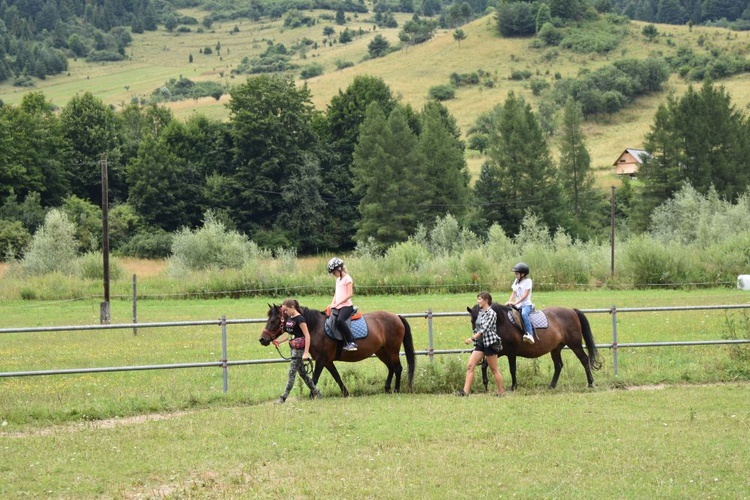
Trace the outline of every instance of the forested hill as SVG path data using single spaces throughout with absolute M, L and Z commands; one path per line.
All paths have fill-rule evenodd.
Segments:
M 69 58 L 84 58 L 90 62 L 123 60 L 126 56 L 126 47 L 132 42 L 132 35 L 156 30 L 161 24 L 171 31 L 181 25 L 185 29 L 193 25 L 210 29 L 212 22 L 240 19 L 280 18 L 292 10 L 324 9 L 355 14 L 371 12 L 387 16 L 395 12 L 410 13 L 431 17 L 438 16 L 441 27 L 455 27 L 455 20 L 466 22 L 482 15 L 504 3 L 524 3 L 536 13 L 542 4 L 548 4 L 552 13 L 570 19 L 569 13 L 581 18 L 590 10 L 623 14 L 635 20 L 668 24 L 711 24 L 737 29 L 750 29 L 750 0 L 558 0 L 503 2 L 495 0 L 375 0 L 371 2 L 363 0 L 252 0 L 248 2 L 193 0 L 110 0 L 101 2 L 88 0 L 1 0 L 0 5 L 0 82 L 15 78 L 18 86 L 33 86 L 32 77 L 41 79 L 67 71 Z M 198 7 L 211 13 L 200 22 L 195 18 L 179 15 L 178 8 Z
M 82 0 L 1 0 L 0 5 L 0 82 L 18 77 L 17 86 L 32 86 L 31 76 L 40 79 L 67 71 L 70 58 L 84 58 L 91 62 L 123 60 L 126 56 L 125 48 L 132 42 L 132 35 L 155 30 L 162 24 L 168 31 L 200 24 L 197 19 L 180 15 L 176 9 L 188 7 L 198 7 L 212 13 L 202 20 L 203 27 L 210 29 L 212 22 L 236 19 L 249 19 L 256 21 L 262 18 L 276 19 L 293 10 L 325 9 L 343 13 L 366 13 L 373 5 L 362 0 L 252 0 L 246 3 L 223 1 L 116 0 L 100 1 Z M 401 0 L 396 2 L 374 2 L 389 12 L 417 12 L 429 16 L 440 15 L 445 6 L 446 11 L 453 0 Z M 460 10 L 472 12 L 464 21 L 483 14 L 489 6 L 487 0 L 468 0 L 462 3 Z
M 605 4 L 610 4 L 614 11 L 625 15 L 635 20 L 668 24 L 708 24 L 745 30 L 750 29 L 750 0 L 610 0 L 600 0 Z

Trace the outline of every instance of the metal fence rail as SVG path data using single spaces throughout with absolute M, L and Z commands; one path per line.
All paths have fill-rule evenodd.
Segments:
M 223 392 L 228 392 L 228 366 L 282 363 L 289 362 L 281 358 L 250 360 L 228 360 L 227 325 L 265 323 L 266 318 L 241 319 L 228 320 L 225 315 L 217 320 L 113 324 L 36 327 L 4 328 L 0 329 L 0 334 L 29 333 L 46 333 L 79 331 L 197 326 L 217 326 L 221 328 L 222 338 L 222 358 L 217 361 L 186 363 L 147 365 L 83 368 L 6 372 L 0 372 L 0 378 L 115 372 L 216 367 L 221 367 L 223 372 Z M 695 310 L 717 310 L 750 309 L 750 303 L 730 305 L 684 306 L 664 307 L 618 308 L 580 309 L 585 314 L 610 314 L 612 318 L 612 343 L 597 344 L 597 348 L 607 348 L 613 351 L 614 375 L 618 376 L 618 349 L 626 347 L 631 348 L 652 347 L 745 344 L 750 343 L 750 339 L 731 339 L 696 341 L 677 341 L 634 343 L 617 343 L 617 314 L 626 313 Z M 472 349 L 434 349 L 433 321 L 437 318 L 468 316 L 468 312 L 444 312 L 436 313 L 430 309 L 424 313 L 406 313 L 400 315 L 406 318 L 422 318 L 427 321 L 428 337 L 428 349 L 415 351 L 416 355 L 428 356 L 432 360 L 435 355 L 466 353 Z

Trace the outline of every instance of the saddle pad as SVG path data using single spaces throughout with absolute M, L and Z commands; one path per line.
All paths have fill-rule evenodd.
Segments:
M 361 319 L 351 320 L 350 325 L 351 332 L 354 339 L 360 339 L 366 337 L 368 333 L 367 325 L 365 319 L 362 317 L 359 318 Z M 335 340 L 337 340 L 333 335 L 329 327 L 328 322 L 326 322 L 325 327 L 325 331 L 328 336 Z
M 529 316 L 532 326 L 536 329 L 543 329 L 548 328 L 549 324 L 546 316 L 544 312 L 540 310 L 534 310 Z M 509 310 L 507 315 L 511 323 L 520 328 L 523 329 L 522 325 L 519 324 L 517 320 L 513 310 Z M 519 319 L 520 321 L 520 313 L 518 313 Z

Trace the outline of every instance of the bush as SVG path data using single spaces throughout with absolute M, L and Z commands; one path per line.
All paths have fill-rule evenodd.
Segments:
M 550 23 L 545 23 L 539 31 L 537 36 L 543 41 L 545 45 L 550 46 L 558 46 L 564 37 L 564 33 L 559 29 L 554 26 Z
M 148 228 L 150 229 L 139 231 L 117 250 L 119 254 L 140 258 L 147 258 L 151 259 L 166 258 L 171 255 L 171 251 L 173 239 L 173 235 L 160 228 Z
M 69 275 L 73 270 L 73 265 L 76 255 L 77 243 L 74 236 L 76 227 L 69 219 L 66 213 L 57 209 L 52 209 L 48 213 L 42 226 L 34 235 L 30 244 L 29 248 L 21 262 L 21 268 L 24 275 L 40 275 L 58 272 Z
M 247 237 L 235 231 L 228 231 L 223 223 L 219 222 L 210 210 L 206 215 L 203 227 L 193 231 L 187 228 L 181 230 L 174 237 L 172 247 L 172 255 L 170 267 L 173 271 L 215 269 L 222 269 L 226 268 L 239 269 L 243 267 L 246 262 L 259 252 L 257 245 L 249 241 Z
M 530 70 L 512 70 L 511 73 L 510 79 L 513 80 L 517 80 L 517 81 L 529 79 L 533 74 Z
M 685 279 L 689 265 L 691 251 L 675 244 L 663 245 L 647 235 L 643 235 L 632 238 L 625 244 L 624 271 L 635 287 L 645 287 L 653 285 L 674 285 Z M 702 266 L 698 265 L 694 270 L 699 270 Z
M 87 62 L 113 62 L 125 60 L 125 56 L 115 51 L 105 50 L 100 50 L 98 51 L 94 51 L 89 54 L 86 59 Z
M 334 62 L 335 66 L 336 66 L 337 70 L 339 70 L 354 66 L 354 62 L 338 59 L 337 58 Z
M 30 243 L 32 239 L 29 232 L 20 221 L 9 221 L 0 219 L 0 262 L 5 262 L 12 261 L 21 256 L 26 248 Z
M 388 272 L 397 273 L 406 273 L 418 271 L 421 265 L 430 260 L 430 254 L 427 248 L 411 240 L 393 245 L 386 253 L 383 259 L 383 269 Z
M 449 84 L 440 85 L 434 86 L 429 89 L 429 96 L 433 99 L 441 101 L 449 100 L 455 98 L 455 92 L 456 90 L 454 86 Z
M 104 275 L 103 262 L 103 254 L 100 252 L 89 252 L 77 258 L 74 264 L 75 274 L 79 277 L 86 280 L 103 280 Z M 109 264 L 109 274 L 111 280 L 117 280 L 123 278 L 124 271 L 116 258 L 110 257 Z
M 561 40 L 560 46 L 575 52 L 586 54 L 593 53 L 606 53 L 615 49 L 619 44 L 621 37 L 619 33 L 601 30 L 573 30 Z
M 324 68 L 322 64 L 316 63 L 312 63 L 314 64 L 306 65 L 301 71 L 299 76 L 303 79 L 307 79 L 319 76 L 324 73 Z
M 545 90 L 550 87 L 550 83 L 543 79 L 539 78 L 534 78 L 530 81 L 529 85 L 533 95 L 538 96 Z

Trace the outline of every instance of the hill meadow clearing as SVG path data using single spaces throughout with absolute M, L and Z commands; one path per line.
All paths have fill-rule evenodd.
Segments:
M 133 36 L 133 43 L 127 49 L 128 60 L 117 63 L 87 63 L 82 60 L 71 60 L 68 73 L 41 81 L 33 88 L 13 87 L 11 81 L 0 84 L 0 99 L 9 104 L 18 104 L 25 92 L 40 91 L 55 105 L 64 106 L 73 95 L 88 91 L 119 110 L 134 99 L 144 99 L 171 79 L 183 77 L 196 81 L 218 81 L 228 87 L 243 83 L 248 76 L 230 74 L 243 58 L 258 56 L 271 43 L 282 43 L 289 48 L 306 38 L 318 43 L 293 57 L 292 62 L 301 68 L 315 62 L 324 66 L 324 74 L 306 81 L 316 107 L 323 111 L 333 96 L 347 87 L 358 74 L 380 76 L 402 100 L 418 109 L 426 103 L 430 87 L 449 82 L 449 75 L 482 70 L 494 76 L 495 86 L 491 88 L 480 85 L 459 88 L 455 99 L 444 102 L 465 135 L 478 116 L 504 100 L 510 90 L 522 95 L 534 106 L 538 102 L 528 87 L 528 81 L 509 80 L 511 72 L 527 70 L 553 84 L 556 72 L 563 77 L 575 77 L 584 67 L 592 70 L 622 58 L 645 58 L 650 55 L 670 56 L 681 46 L 689 46 L 698 53 L 713 49 L 727 49 L 743 55 L 750 53 L 750 32 L 736 32 L 721 28 L 656 25 L 660 35 L 650 42 L 641 34 L 644 23 L 630 22 L 628 35 L 610 55 L 579 54 L 558 48 L 559 56 L 549 61 L 544 58 L 546 49 L 532 49 L 530 38 L 500 38 L 493 13 L 461 27 L 468 37 L 458 45 L 452 35 L 454 30 L 439 30 L 433 39 L 421 45 L 411 46 L 377 59 L 367 59 L 367 46 L 376 34 L 381 34 L 393 45 L 397 45 L 399 28 L 375 30 L 368 15 L 351 15 L 346 27 L 362 34 L 349 43 L 324 44 L 323 26 L 333 26 L 338 32 L 344 28 L 321 18 L 331 11 L 311 11 L 319 23 L 311 27 L 285 28 L 283 19 L 254 22 L 246 19 L 214 24 L 211 30 L 200 32 L 193 26 L 191 32 L 168 32 L 162 27 L 157 31 Z M 638 99 L 616 115 L 585 122 L 584 130 L 599 186 L 603 188 L 618 184 L 611 165 L 626 147 L 641 148 L 658 106 L 672 92 L 679 96 L 689 84 L 674 74 L 660 93 Z M 168 103 L 177 118 L 184 119 L 195 113 L 217 119 L 228 119 L 227 101 L 230 97 L 226 93 L 219 101 L 209 98 Z M 736 107 L 746 113 L 750 102 L 750 74 L 746 73 L 717 82 L 729 92 Z M 476 177 L 485 158 L 470 149 L 466 154 L 470 171 Z M 179 13 L 201 20 L 209 13 L 196 9 L 184 9 Z M 337 64 L 343 61 L 355 63 L 350 67 L 337 71 Z M 400 27 L 410 16 L 406 14 L 396 14 Z M 558 151 L 554 136 L 550 143 L 554 155 Z M 205 47 L 211 48 L 211 54 L 204 54 Z

